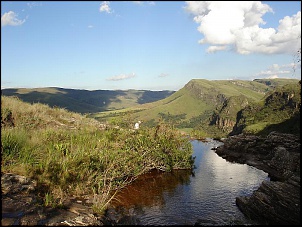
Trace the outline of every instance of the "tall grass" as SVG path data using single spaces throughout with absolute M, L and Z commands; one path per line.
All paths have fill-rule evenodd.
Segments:
M 160 123 L 154 128 L 142 128 L 135 131 L 130 128 L 129 118 L 126 123 L 122 120 L 118 121 L 119 127 L 115 125 L 107 125 L 105 129 L 98 121 L 63 109 L 49 107 L 40 103 L 31 105 L 23 102 L 17 98 L 1 96 L 1 108 L 8 109 L 1 113 L 1 138 L 2 172 L 13 172 L 37 179 L 39 194 L 43 197 L 45 206 L 54 206 L 63 205 L 65 196 L 74 195 L 80 196 L 87 195 L 93 196 L 93 209 L 101 214 L 106 208 L 108 204 L 114 197 L 116 191 L 135 180 L 137 176 L 153 169 L 158 169 L 164 171 L 183 168 L 189 169 L 193 167 L 194 159 L 192 155 L 192 148 L 189 140 L 183 137 L 170 125 Z M 14 124 L 8 124 L 7 113 L 11 113 L 10 121 Z

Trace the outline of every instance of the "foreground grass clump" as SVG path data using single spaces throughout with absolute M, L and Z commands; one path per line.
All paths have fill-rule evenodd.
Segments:
M 94 195 L 93 209 L 97 212 L 102 213 L 114 195 L 116 191 L 132 181 L 139 175 L 154 169 L 165 171 L 170 171 L 174 169 L 193 169 L 194 158 L 192 156 L 193 151 L 190 142 L 179 134 L 172 126 L 160 123 L 154 128 L 142 128 L 135 131 L 127 127 L 123 128 L 108 125 L 104 126 L 94 119 L 62 109 L 52 108 L 38 103 L 33 105 L 22 102 L 18 98 L 1 96 L 1 103 L 1 118 L 1 138 L 2 172 L 11 172 L 34 178 L 38 183 L 38 193 L 44 200 L 44 204 L 48 206 L 55 206 L 62 205 L 67 195 Z

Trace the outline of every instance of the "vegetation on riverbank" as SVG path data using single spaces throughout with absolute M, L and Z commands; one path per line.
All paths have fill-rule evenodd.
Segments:
M 62 204 L 65 197 L 71 195 L 81 196 L 89 194 L 94 195 L 93 206 L 95 212 L 101 213 L 105 210 L 106 206 L 114 196 L 114 191 L 123 187 L 139 175 L 154 169 L 165 171 L 170 171 L 174 169 L 192 169 L 194 162 L 192 147 L 188 139 L 184 137 L 170 125 L 159 122 L 156 127 L 146 128 L 142 127 L 138 130 L 132 130 L 133 122 L 129 118 L 127 122 L 118 122 L 118 125 L 103 125 L 95 119 L 87 118 L 82 115 L 58 108 L 52 108 L 41 103 L 31 104 L 25 103 L 15 97 L 1 96 L 1 140 L 2 172 L 11 172 L 30 177 L 38 181 L 38 192 L 47 206 L 57 206 Z

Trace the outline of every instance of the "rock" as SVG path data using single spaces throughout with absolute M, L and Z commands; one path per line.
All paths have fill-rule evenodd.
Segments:
M 217 148 L 215 152 L 222 157 L 229 161 L 248 164 L 264 171 L 268 173 L 271 181 L 264 181 L 256 191 L 251 196 L 237 197 L 235 202 L 239 208 L 244 214 L 252 219 L 256 219 L 264 224 L 287 224 L 296 225 L 300 224 L 300 138 L 294 135 L 274 132 L 272 132 L 266 137 L 261 137 L 253 135 L 245 135 L 241 134 L 236 136 L 232 136 L 225 140 L 223 145 Z
M 36 186 L 37 186 L 37 182 L 26 177 L 15 174 L 10 173 L 6 173 L 1 175 L 1 185 L 2 193 L 5 194 L 9 192 L 10 193 L 15 193 L 26 190 L 27 191 L 34 191 Z
M 75 198 L 66 198 L 65 209 L 46 207 L 44 207 L 41 199 L 36 195 L 35 190 L 37 186 L 37 182 L 29 178 L 11 173 L 2 173 L 1 177 L 2 199 L 2 213 L 1 226 L 19 225 L 31 225 L 66 226 L 80 226 L 97 225 L 95 226 L 103 225 L 101 218 L 95 215 L 90 207 L 78 203 L 79 199 Z
M 273 181 L 264 181 L 259 188 L 259 189 L 254 192 L 251 197 L 236 197 L 236 203 L 240 210 L 245 214 L 251 218 L 259 220 L 264 224 L 276 225 L 280 224 L 293 225 L 300 225 L 300 191 L 299 187 L 294 186 L 284 182 Z

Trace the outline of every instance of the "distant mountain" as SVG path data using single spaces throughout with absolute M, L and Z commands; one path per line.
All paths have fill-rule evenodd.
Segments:
M 80 113 L 88 113 L 89 117 L 95 118 L 103 123 L 114 123 L 142 121 L 142 126 L 155 126 L 158 121 L 164 121 L 172 124 L 181 130 L 200 137 L 224 137 L 241 133 L 266 134 L 273 130 L 295 133 L 299 133 L 300 125 L 301 85 L 297 79 L 257 79 L 252 81 L 236 80 L 216 80 L 192 79 L 181 90 L 175 91 L 118 90 L 114 91 L 106 90 L 98 90 L 94 91 L 58 88 L 12 89 L 2 89 L 2 95 L 10 96 L 14 95 L 26 102 L 34 103 L 38 102 Z
M 46 88 L 36 88 L 30 89 L 26 88 L 8 89 L 2 89 L 1 91 L 2 95 L 9 96 L 17 96 L 23 101 L 30 103 L 41 103 L 46 104 L 52 107 L 64 108 L 70 111 L 81 113 L 92 113 L 122 109 L 135 106 L 141 104 L 157 101 L 167 97 L 174 93 L 176 91 L 167 91 L 169 90 L 161 91 L 137 90 L 96 90 L 92 91 L 86 90 L 70 89 L 51 87 Z
M 259 107 L 256 112 L 249 112 L 249 108 L 264 102 L 263 100 L 268 99 L 276 93 L 273 92 L 281 91 L 288 86 L 296 90 L 288 94 L 294 95 L 294 101 L 289 101 L 299 105 L 299 87 L 299 80 L 293 79 L 258 79 L 253 81 L 233 80 L 215 80 L 211 81 L 203 79 L 193 79 L 186 84 L 183 88 L 164 99 L 157 101 L 118 111 L 111 111 L 104 113 L 96 113 L 91 116 L 101 121 L 105 121 L 119 117 L 127 116 L 134 120 L 142 120 L 144 126 L 154 126 L 158 120 L 163 120 L 172 123 L 178 128 L 185 131 L 189 131 L 205 137 L 222 137 L 232 133 L 241 133 L 245 128 L 247 133 L 252 126 L 259 123 L 260 117 L 255 120 L 248 123 L 242 123 L 241 117 L 247 118 L 253 114 L 266 115 L 260 111 L 268 112 L 272 106 Z M 273 121 L 271 117 L 265 120 L 272 120 L 266 124 L 260 124 L 254 132 L 258 132 L 262 130 L 271 123 L 279 123 L 286 120 L 291 117 L 295 110 L 290 110 L 277 121 Z M 280 98 L 275 98 L 276 102 L 284 102 L 282 97 L 288 98 L 283 92 Z M 273 115 L 277 112 L 273 109 L 267 113 Z

